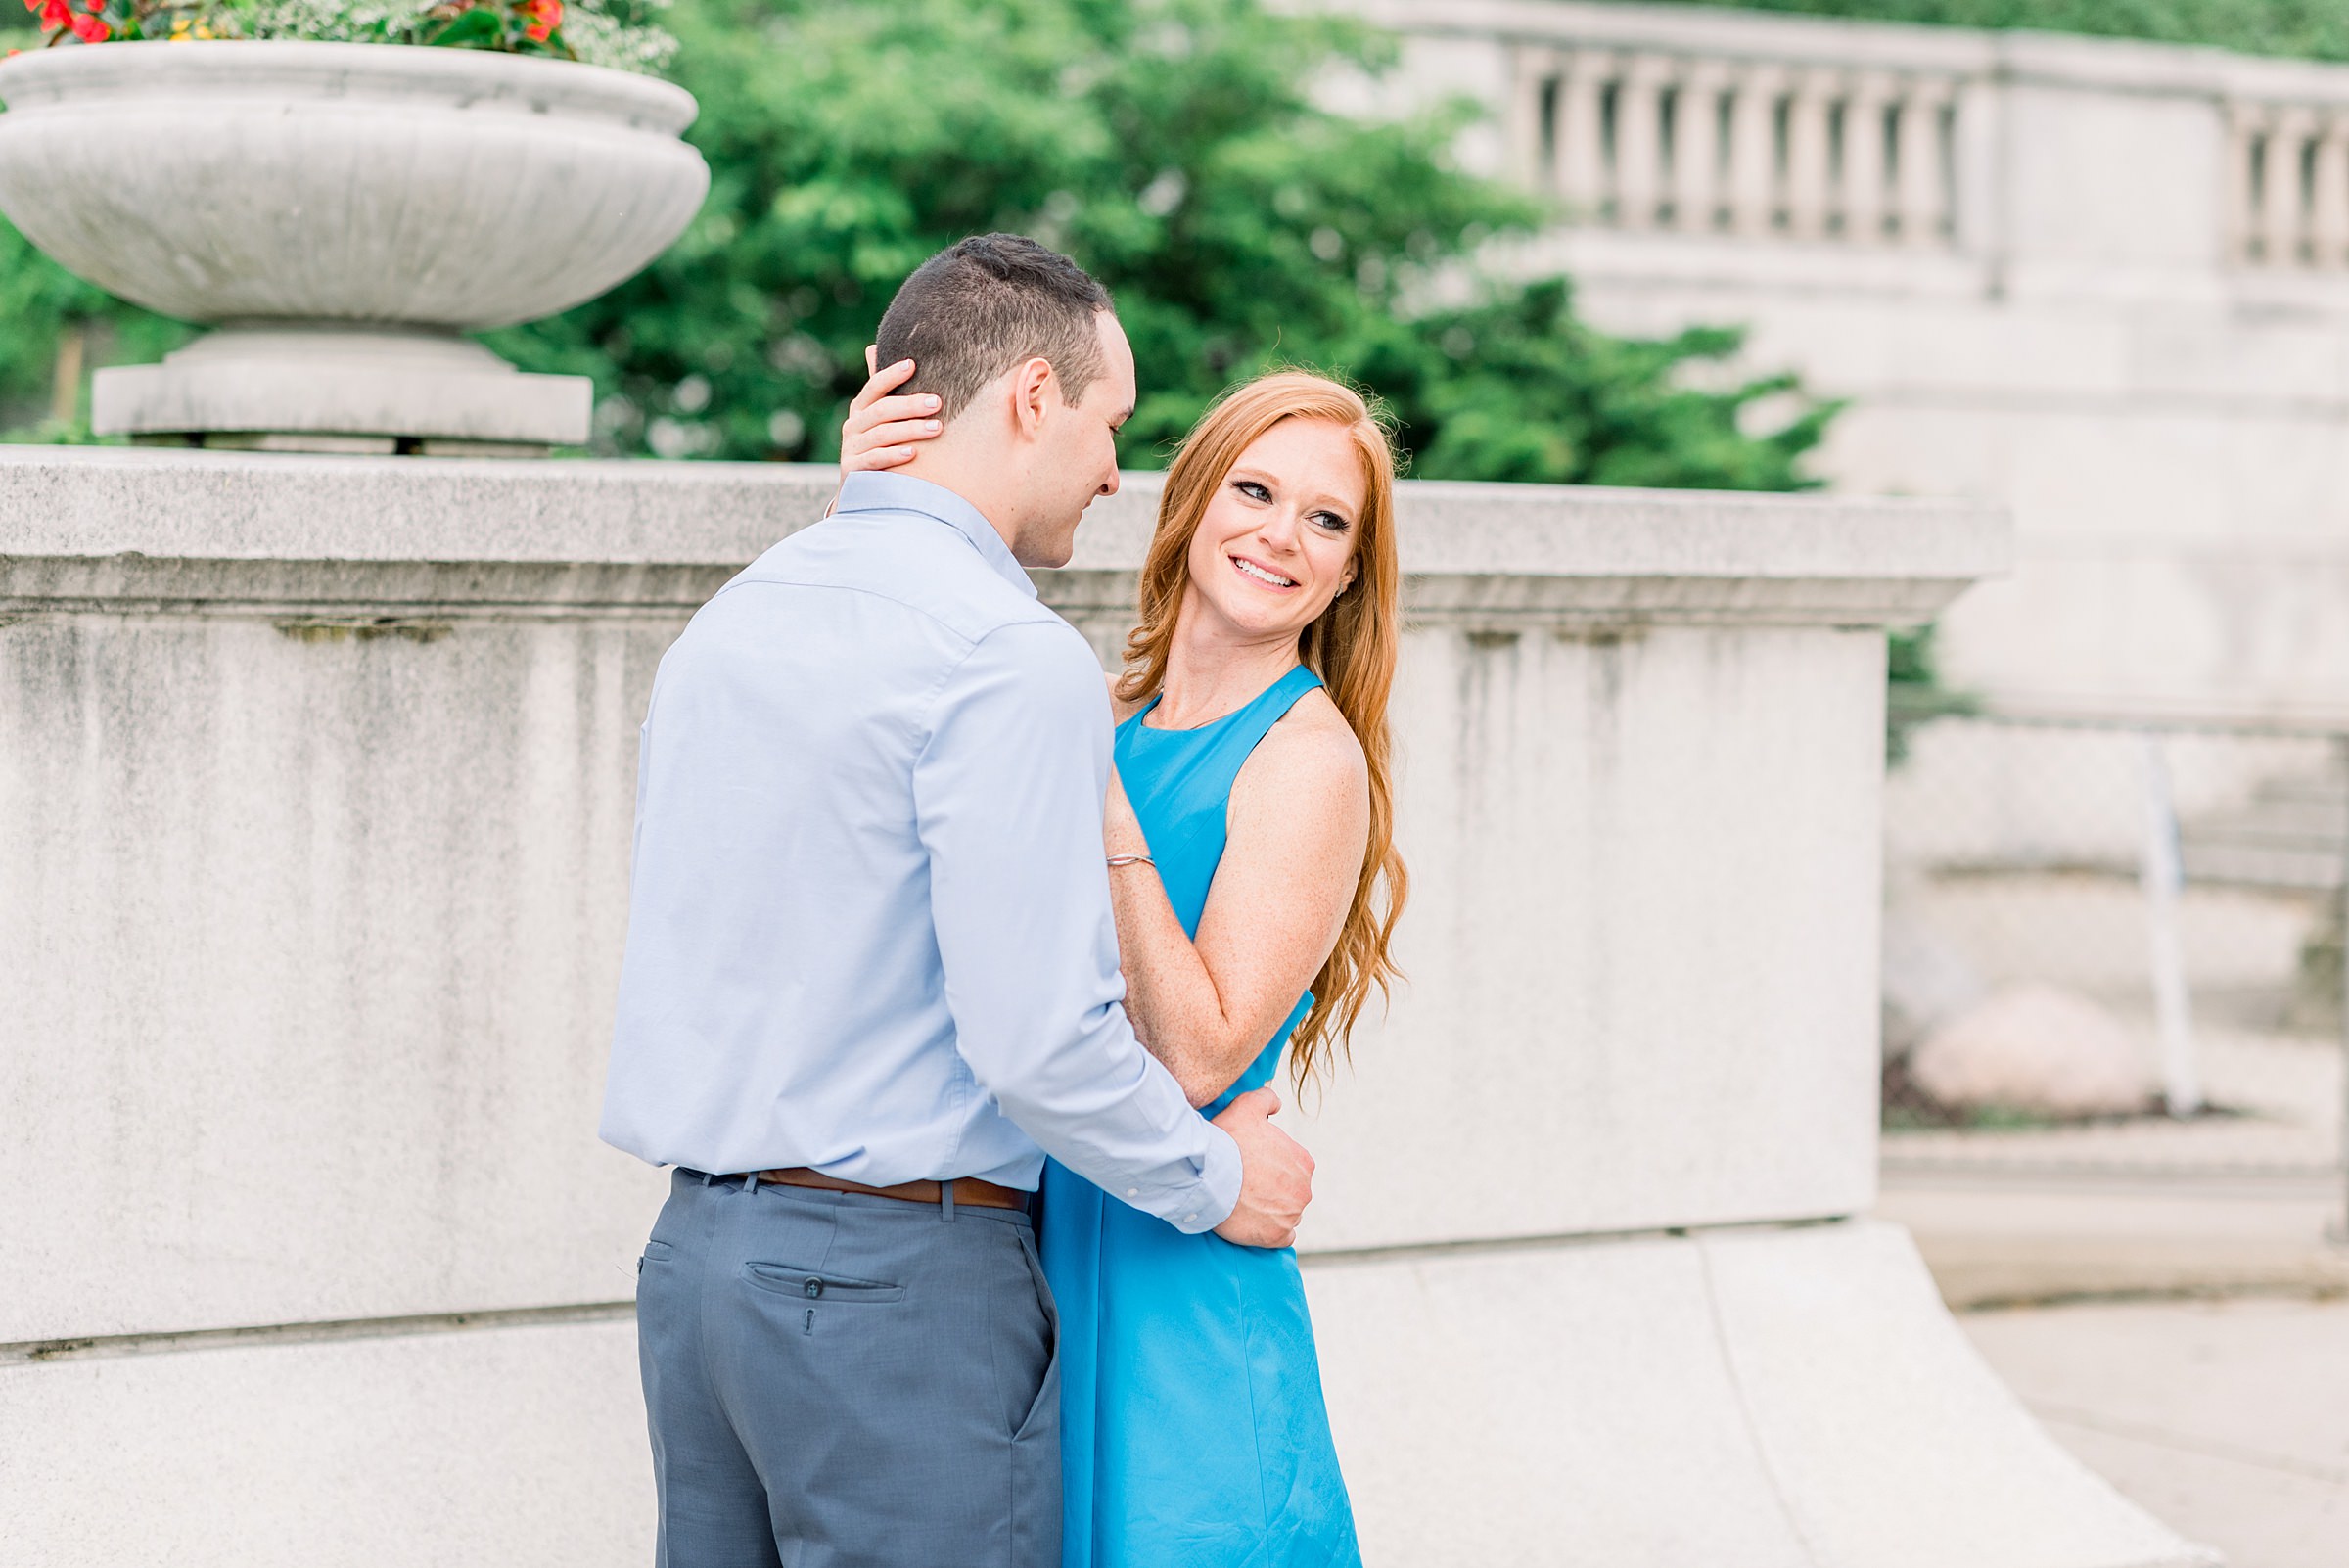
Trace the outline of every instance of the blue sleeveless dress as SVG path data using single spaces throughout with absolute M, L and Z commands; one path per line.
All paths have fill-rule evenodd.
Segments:
M 1056 1162 L 1047 1162 L 1042 1184 L 1040 1257 L 1059 1311 L 1063 1411 L 1064 1568 L 1360 1568 L 1352 1513 L 1329 1431 L 1311 1322 L 1294 1250 L 1246 1249 L 1210 1234 L 1187 1235 L 1114 1199 Z M 1156 700 L 1118 728 L 1114 757 L 1173 906 L 1186 932 L 1194 937 L 1226 837 L 1225 807 L 1236 773 L 1264 735 L 1319 678 L 1300 666 L 1240 710 L 1193 730 L 1152 730 L 1140 722 Z M 1306 994 L 1237 1083 L 1202 1114 L 1216 1115 L 1239 1092 L 1267 1084 L 1313 998 Z

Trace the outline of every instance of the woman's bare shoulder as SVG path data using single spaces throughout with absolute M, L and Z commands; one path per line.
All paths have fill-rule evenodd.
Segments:
M 1303 695 L 1263 738 L 1235 782 L 1235 793 L 1244 788 L 1270 788 L 1284 792 L 1301 787 L 1315 792 L 1315 798 L 1328 799 L 1326 792 L 1337 791 L 1367 801 L 1368 765 L 1359 740 L 1325 689 L 1318 687 Z

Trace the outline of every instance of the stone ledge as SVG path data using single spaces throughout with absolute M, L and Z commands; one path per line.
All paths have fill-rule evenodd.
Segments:
M 0 612 L 217 608 L 258 614 L 423 603 L 488 608 L 691 608 L 773 540 L 818 518 L 834 484 L 833 470 L 811 466 L 367 458 L 108 448 L 0 448 Z M 1610 623 L 1662 620 L 1866 624 L 1926 619 L 1973 578 L 2004 570 L 2012 547 L 2004 512 L 1978 503 L 1410 482 L 1402 486 L 1404 552 L 1413 613 L 1421 618 Z M 1067 611 L 1123 608 L 1149 533 L 1162 476 L 1136 473 L 1092 511 L 1069 570 L 1038 575 L 1045 599 Z

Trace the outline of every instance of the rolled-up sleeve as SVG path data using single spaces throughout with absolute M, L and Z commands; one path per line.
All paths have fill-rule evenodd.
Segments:
M 1190 1233 L 1206 1230 L 1227 1219 L 1238 1199 L 1241 1162 L 1231 1138 L 1197 1115 L 1174 1078 L 1139 1044 L 1126 1015 L 1100 827 L 1109 764 L 1109 716 L 1102 675 L 1082 638 L 1063 623 L 1028 622 L 999 627 L 978 641 L 943 685 L 913 776 L 917 827 L 929 859 L 932 910 L 958 1050 L 979 1084 L 1037 1145 L 1107 1192 Z

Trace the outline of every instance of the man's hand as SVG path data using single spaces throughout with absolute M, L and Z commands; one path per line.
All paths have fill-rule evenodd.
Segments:
M 1233 1138 L 1242 1156 L 1243 1176 L 1240 1197 L 1230 1216 L 1214 1232 L 1236 1244 L 1267 1248 L 1286 1247 L 1293 1243 L 1299 1222 L 1312 1199 L 1313 1159 L 1306 1150 L 1268 1121 L 1281 1107 L 1278 1095 L 1266 1087 L 1240 1094 L 1213 1123 Z

